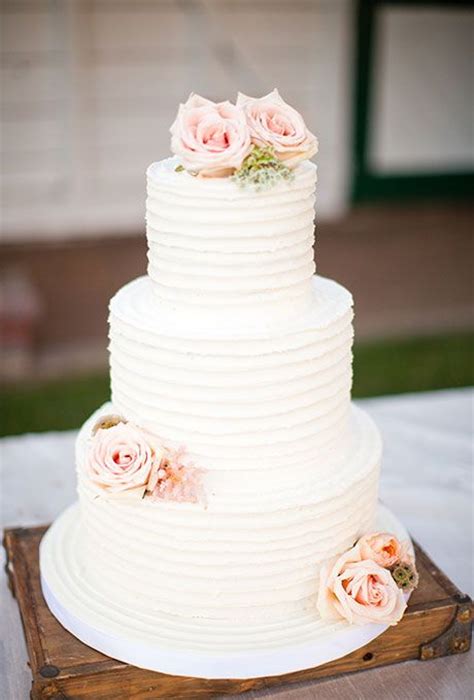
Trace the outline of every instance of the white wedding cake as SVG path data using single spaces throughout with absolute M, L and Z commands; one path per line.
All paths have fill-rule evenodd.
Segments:
M 275 92 L 259 101 L 240 96 L 237 105 L 212 103 L 194 96 L 182 107 L 172 130 L 174 157 L 152 164 L 147 171 L 146 223 L 149 254 L 148 275 L 130 282 L 113 297 L 110 306 L 111 403 L 100 408 L 81 429 L 77 444 L 77 466 L 80 507 L 76 542 L 82 553 L 80 576 L 84 587 L 106 603 L 108 614 L 118 621 L 123 612 L 139 621 L 145 636 L 150 628 L 175 629 L 180 642 L 189 637 L 193 620 L 207 630 L 218 629 L 224 644 L 235 630 L 258 624 L 267 644 L 274 628 L 283 640 L 291 637 L 294 620 L 319 620 L 318 591 L 322 567 L 352 547 L 361 536 L 374 530 L 381 451 L 380 433 L 366 413 L 351 404 L 352 297 L 348 291 L 334 281 L 315 275 L 313 225 L 317 168 L 307 157 L 315 152 L 317 143 L 298 115 Z M 267 99 L 267 113 L 255 126 L 253 106 Z M 284 119 L 296 122 L 297 140 L 281 143 L 290 129 Z M 266 128 L 275 138 L 267 144 L 257 128 Z

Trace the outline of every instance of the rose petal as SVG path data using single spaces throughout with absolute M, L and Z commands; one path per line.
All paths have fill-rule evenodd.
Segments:
M 243 110 L 229 102 L 215 103 L 192 93 L 185 104 L 180 105 L 177 116 L 170 130 L 172 135 L 171 147 L 173 152 L 179 156 L 184 167 L 189 170 L 208 177 L 219 177 L 232 172 L 241 165 L 251 149 L 250 135 Z

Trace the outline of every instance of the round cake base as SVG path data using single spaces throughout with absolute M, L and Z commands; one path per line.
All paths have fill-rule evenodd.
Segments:
M 384 632 L 388 625 L 370 624 L 361 626 L 340 622 L 323 622 L 313 609 L 287 620 L 254 623 L 226 624 L 204 619 L 185 619 L 167 614 L 155 615 L 151 626 L 148 617 L 131 614 L 125 609 L 117 610 L 107 599 L 106 592 L 91 590 L 84 578 L 85 570 L 79 538 L 80 517 L 78 504 L 73 504 L 55 521 L 42 540 L 40 548 L 40 566 L 42 590 L 49 609 L 62 625 L 84 643 L 108 656 L 141 668 L 174 675 L 218 679 L 236 678 L 240 679 L 280 675 L 318 666 L 344 656 L 363 646 Z M 393 532 L 401 539 L 409 539 L 406 530 L 386 507 L 379 505 L 377 516 L 377 530 Z

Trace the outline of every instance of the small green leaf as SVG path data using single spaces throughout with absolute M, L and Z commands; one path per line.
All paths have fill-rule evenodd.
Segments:
M 185 170 L 184 166 L 180 164 L 181 165 L 177 165 L 175 169 L 175 172 L 183 172 Z

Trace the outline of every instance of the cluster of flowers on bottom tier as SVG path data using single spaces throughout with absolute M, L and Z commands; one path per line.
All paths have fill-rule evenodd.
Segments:
M 164 446 L 159 439 L 118 415 L 108 415 L 102 417 L 93 428 L 84 465 L 85 474 L 92 484 L 104 495 L 117 497 L 144 498 L 194 503 L 202 500 L 202 470 L 195 467 L 188 459 L 184 448 L 174 449 Z
M 401 542 L 391 533 L 375 532 L 364 536 L 349 550 L 326 564 L 321 570 L 317 606 L 322 618 L 328 620 L 344 619 L 355 624 L 362 624 L 373 622 L 395 625 L 402 617 L 407 605 L 407 594 L 417 586 L 418 578 L 410 544 L 406 542 Z

